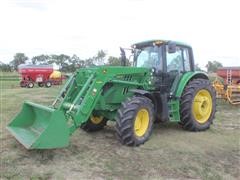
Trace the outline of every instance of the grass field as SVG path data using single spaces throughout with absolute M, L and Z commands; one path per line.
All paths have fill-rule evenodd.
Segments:
M 0 153 L 0 179 L 106 179 L 210 179 L 240 179 L 240 106 L 233 107 L 223 102 L 218 102 L 216 117 L 214 123 L 208 131 L 196 133 L 184 131 L 179 125 L 174 123 L 160 124 L 156 124 L 152 135 L 149 141 L 142 146 L 134 148 L 123 146 L 116 140 L 114 129 L 114 124 L 109 124 L 104 130 L 94 133 L 87 133 L 80 130 L 75 132 L 71 138 L 71 145 L 65 149 L 45 150 L 27 150 L 10 135 L 5 128 L 7 124 L 20 110 L 24 100 L 30 100 L 42 104 L 49 105 L 57 94 L 60 88 L 56 86 L 49 88 L 38 88 L 28 89 L 19 87 L 17 81 L 0 81 L 0 111 L 0 123 L 1 127 L 0 132 L 0 140 L 1 144 Z

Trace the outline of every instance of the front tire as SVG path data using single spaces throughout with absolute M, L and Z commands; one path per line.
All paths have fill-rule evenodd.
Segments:
M 131 97 L 133 98 L 127 100 L 127 101 L 123 102 L 121 108 L 118 110 L 116 118 L 116 130 L 117 136 L 120 140 L 122 144 L 130 146 L 137 146 L 141 144 L 144 144 L 149 138 L 152 132 L 153 126 L 153 121 L 154 113 L 152 101 L 149 98 L 145 97 Z
M 191 131 L 202 131 L 208 129 L 212 123 L 216 110 L 216 94 L 214 89 L 210 83 L 209 80 L 203 79 L 195 79 L 191 81 L 190 81 L 188 85 L 186 86 L 182 95 L 180 105 L 180 109 L 181 123 L 184 129 Z
M 91 115 L 91 116 L 88 120 L 88 121 L 84 123 L 80 126 L 81 128 L 82 129 L 87 132 L 93 132 L 101 130 L 104 128 L 105 125 L 106 127 L 107 119 L 102 116 L 95 116 Z

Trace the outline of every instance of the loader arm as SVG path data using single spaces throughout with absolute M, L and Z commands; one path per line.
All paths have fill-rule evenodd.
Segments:
M 21 111 L 9 124 L 7 128 L 14 136 L 14 137 L 28 149 L 46 149 L 64 147 L 68 145 L 70 135 L 78 128 L 89 119 L 94 110 L 101 111 L 103 116 L 107 118 L 113 119 L 122 102 L 128 97 L 133 96 L 133 93 L 128 89 L 151 89 L 151 79 L 150 70 L 145 68 L 121 67 L 97 67 L 93 68 L 78 69 L 69 79 L 62 89 L 57 97 L 54 101 L 51 108 L 29 102 L 25 102 Z M 106 88 L 110 84 L 111 84 L 111 88 Z
M 69 84 L 72 84 L 66 93 L 65 97 L 57 108 L 59 110 L 65 112 L 66 118 L 68 121 L 71 135 L 80 125 L 88 120 L 100 99 L 101 103 L 105 102 L 105 107 L 99 105 L 98 107 L 106 109 L 106 101 L 111 95 L 110 93 L 107 98 L 106 91 L 104 97 L 103 90 L 107 83 L 111 83 L 112 85 L 111 91 L 122 91 L 122 89 L 126 87 L 133 88 L 141 88 L 148 87 L 149 83 L 148 78 L 141 78 L 149 76 L 149 70 L 144 68 L 135 68 L 134 72 L 132 68 L 126 67 L 123 72 L 122 68 L 108 67 L 102 67 L 98 68 L 87 70 L 80 70 L 76 72 L 73 82 L 69 80 Z M 120 105 L 122 101 L 121 94 L 117 93 L 119 97 L 117 102 L 113 103 Z M 127 96 L 133 94 L 129 92 L 128 95 L 122 95 L 123 99 L 127 98 Z M 132 81 L 126 80 L 126 76 L 130 76 Z M 107 109 L 107 111 L 112 111 L 116 110 L 118 106 L 114 109 Z M 82 80 L 85 79 L 86 81 Z

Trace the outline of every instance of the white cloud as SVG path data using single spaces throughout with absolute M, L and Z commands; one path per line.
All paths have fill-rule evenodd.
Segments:
M 135 42 L 151 39 L 160 38 L 184 41 L 192 45 L 194 49 L 196 62 L 203 67 L 209 60 L 220 60 L 225 66 L 234 65 L 240 65 L 240 47 L 238 43 L 240 40 L 238 19 L 240 16 L 238 9 L 238 0 L 228 0 L 197 1 L 185 0 L 180 1 L 176 0 L 123 0 L 119 1 L 109 0 L 99 0 L 78 1 L 70 0 L 18 1 L 6 1 L 4 0 L 0 2 L 0 20 L 1 24 L 0 33 L 0 60 L 5 62 L 11 60 L 15 52 L 25 52 L 29 57 L 43 53 L 64 53 L 70 55 L 74 53 L 83 58 L 91 57 L 100 49 L 107 50 L 109 54 L 119 56 L 119 46 L 128 46 Z

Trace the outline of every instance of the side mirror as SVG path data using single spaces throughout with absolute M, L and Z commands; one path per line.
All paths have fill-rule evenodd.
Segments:
M 126 66 L 126 54 L 124 49 L 120 47 L 121 55 L 120 53 L 121 57 L 121 66 Z
M 176 44 L 172 42 L 169 42 L 168 45 L 168 53 L 170 54 L 171 53 L 175 53 L 176 51 Z

